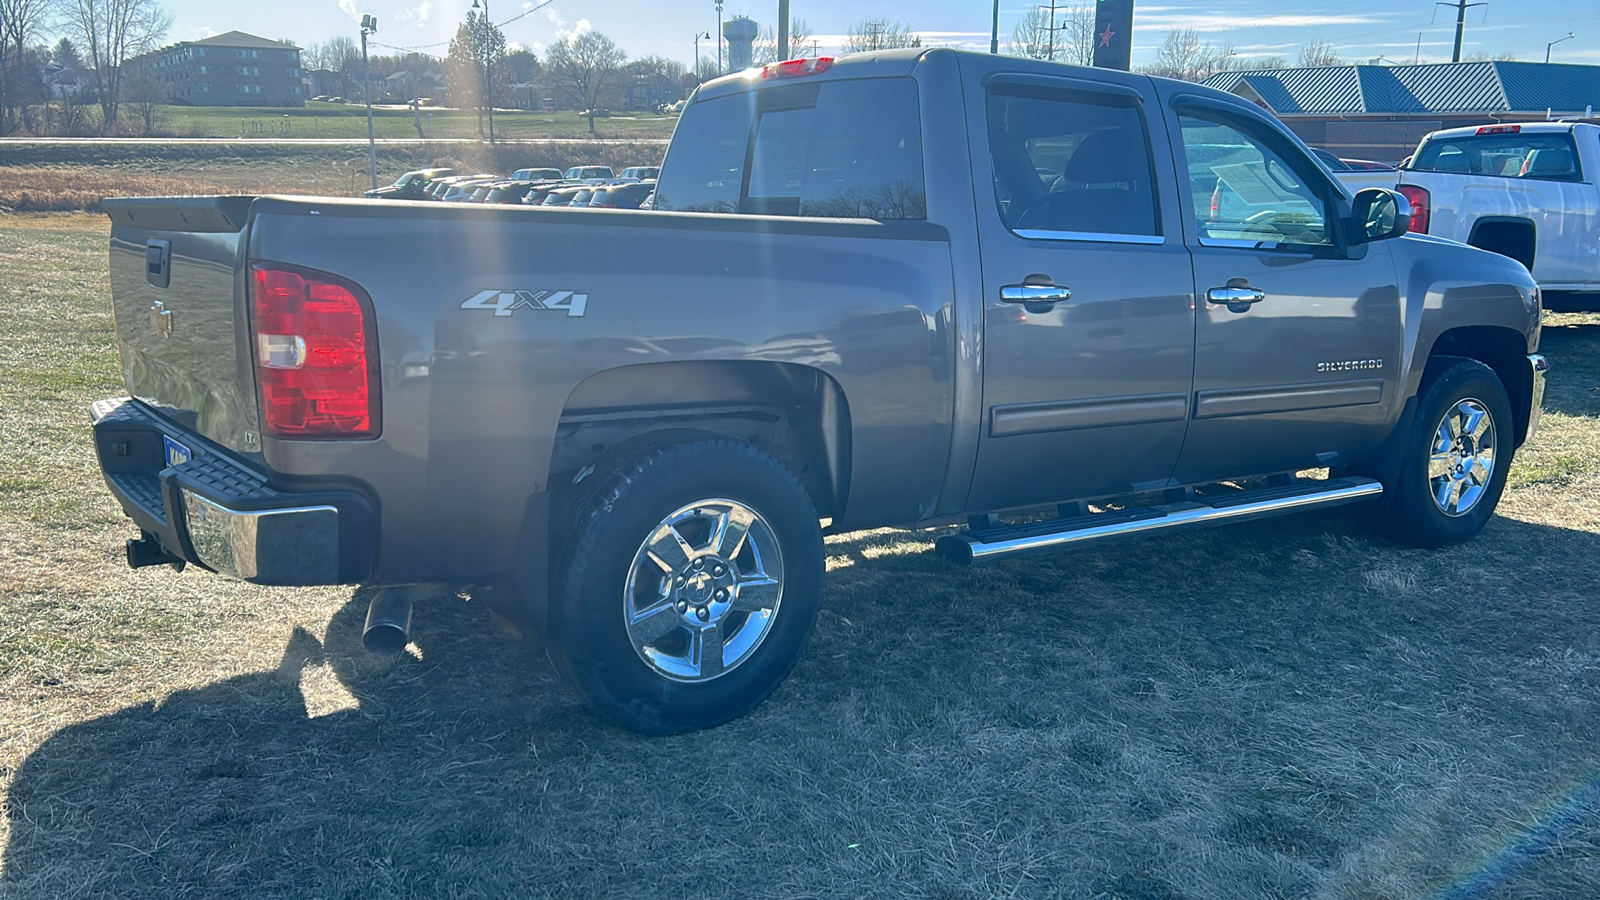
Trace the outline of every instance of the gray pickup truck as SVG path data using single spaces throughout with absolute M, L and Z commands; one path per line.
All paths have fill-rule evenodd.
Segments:
M 111 199 L 111 287 L 128 396 L 95 403 L 93 432 L 106 481 L 142 534 L 127 545 L 131 565 L 188 564 L 263 584 L 370 584 L 369 647 L 404 647 L 416 585 L 481 585 L 548 635 L 554 658 L 602 711 L 633 730 L 668 732 L 715 726 L 755 707 L 781 682 L 799 657 L 822 600 L 824 535 L 880 526 L 966 525 L 939 539 L 937 552 L 963 564 L 1120 537 L 1366 500 L 1395 539 L 1428 547 L 1471 539 L 1493 513 L 1514 451 L 1536 427 L 1543 384 L 1539 291 L 1525 269 L 1505 257 L 1428 237 L 1406 236 L 1406 200 L 1383 188 L 1348 195 L 1284 127 L 1245 101 L 1194 84 L 936 48 L 783 63 L 705 84 L 682 113 L 650 213 L 267 197 Z

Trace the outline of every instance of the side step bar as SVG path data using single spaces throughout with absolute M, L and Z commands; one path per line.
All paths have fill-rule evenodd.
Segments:
M 1354 502 L 1384 493 L 1381 483 L 1364 477 L 1347 477 L 1323 481 L 1314 481 L 1164 505 L 1133 508 L 1115 512 L 1095 513 L 1043 522 L 994 528 L 943 537 L 936 542 L 936 552 L 955 563 L 969 565 L 1060 549 L 1080 543 L 1158 531 L 1200 527 Z

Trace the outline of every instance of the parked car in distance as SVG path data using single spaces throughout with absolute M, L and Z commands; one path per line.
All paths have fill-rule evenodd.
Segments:
M 571 183 L 564 182 L 542 182 L 534 184 L 524 196 L 520 202 L 525 205 L 536 206 L 542 205 L 550 193 L 564 188 L 573 187 Z
M 1314 156 L 1326 165 L 1333 171 L 1347 171 L 1352 168 L 1334 154 L 1326 150 L 1319 148 L 1309 148 Z
M 542 206 L 553 207 L 565 207 L 571 205 L 578 205 L 578 198 L 580 194 L 584 197 L 582 201 L 585 205 L 592 194 L 592 188 L 581 186 L 573 186 L 554 189 L 549 192 L 541 203 Z
M 1373 186 L 1399 190 L 1411 204 L 1410 230 L 1458 241 L 1507 256 L 1527 267 L 1544 292 L 1546 307 L 1571 310 L 1600 309 L 1600 182 L 1600 125 L 1573 120 L 1472 126 L 1435 131 L 1424 137 L 1404 168 L 1392 171 L 1338 173 L 1339 180 L 1352 191 Z
M 513 180 L 494 184 L 488 193 L 483 202 L 491 204 L 504 204 L 521 203 L 528 192 L 535 187 L 536 182 Z
M 408 172 L 402 175 L 392 184 L 364 192 L 363 197 L 373 199 L 422 199 L 427 186 L 436 179 L 455 175 L 455 170 L 448 168 L 428 168 Z
M 615 179 L 614 171 L 609 166 L 579 166 L 568 169 L 564 175 L 565 179 L 580 181 L 589 184 L 598 184 Z
M 638 209 L 640 205 L 655 189 L 655 181 L 645 181 L 632 183 L 601 186 L 596 188 L 588 204 L 592 208 L 605 208 Z
M 441 199 L 445 202 L 467 202 L 480 185 L 486 181 L 495 179 L 499 176 L 488 176 L 487 178 L 483 177 L 471 178 L 460 181 L 451 186 Z
M 513 172 L 511 178 L 518 181 L 534 181 L 557 180 L 562 178 L 561 170 L 554 168 L 523 168 Z
M 618 177 L 624 180 L 636 180 L 641 181 L 658 179 L 660 171 L 660 166 L 647 166 L 643 167 L 630 167 L 623 170 Z

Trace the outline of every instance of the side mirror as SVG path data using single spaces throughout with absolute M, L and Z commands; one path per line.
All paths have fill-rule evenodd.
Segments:
M 1348 225 L 1349 245 L 1353 246 L 1402 236 L 1408 232 L 1412 212 L 1409 201 L 1397 191 L 1381 188 L 1366 188 L 1357 193 L 1352 203 L 1352 210 Z

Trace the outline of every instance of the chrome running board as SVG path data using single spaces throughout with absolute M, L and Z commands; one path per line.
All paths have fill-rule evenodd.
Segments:
M 1169 504 L 1090 514 L 1029 524 L 1005 526 L 943 537 L 936 542 L 936 551 L 945 558 L 962 565 L 985 563 L 1005 558 L 1045 552 L 1086 542 L 1166 530 L 1203 527 L 1227 522 L 1266 517 L 1310 508 L 1346 504 L 1383 494 L 1381 483 L 1364 477 L 1347 477 L 1322 481 L 1313 481 Z

